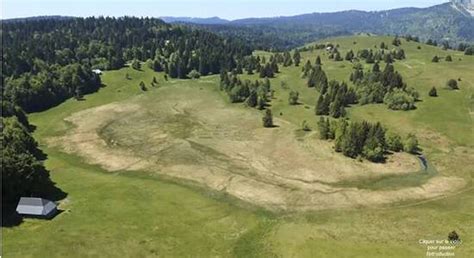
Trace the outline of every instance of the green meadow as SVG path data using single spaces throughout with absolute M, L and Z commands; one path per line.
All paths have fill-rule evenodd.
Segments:
M 79 111 L 146 95 L 157 96 L 161 87 L 203 87 L 212 95 L 227 100 L 226 94 L 218 90 L 219 75 L 207 76 L 197 80 L 164 80 L 163 73 L 156 73 L 145 67 L 140 72 L 129 68 L 105 72 L 102 76 L 103 87 L 96 93 L 87 95 L 84 101 L 70 100 L 45 112 L 30 114 L 29 119 L 37 128 L 34 135 L 47 155 L 46 166 L 51 172 L 52 180 L 68 195 L 59 206 L 64 211 L 51 221 L 26 219 L 18 226 L 3 229 L 3 255 L 7 257 L 267 257 L 425 257 L 427 247 L 419 243 L 420 239 L 446 239 L 449 232 L 456 230 L 463 242 L 454 250 L 456 257 L 472 257 L 474 253 L 474 190 L 471 185 L 474 171 L 474 57 L 414 42 L 402 41 L 401 47 L 405 50 L 407 58 L 394 64 L 408 84 L 419 91 L 421 100 L 413 111 L 392 111 L 382 104 L 351 107 L 347 109 L 350 120 L 380 121 L 387 128 L 403 135 L 414 132 L 419 139 L 423 153 L 439 175 L 463 178 L 468 185 L 455 194 L 432 200 L 402 203 L 387 207 L 382 207 L 291 213 L 278 213 L 252 206 L 218 192 L 144 171 L 121 171 L 109 172 L 97 165 L 88 164 L 85 160 L 49 144 L 48 139 L 65 134 L 72 127 L 64 119 Z M 299 126 L 305 119 L 314 130 L 318 119 L 313 113 L 318 94 L 316 90 L 306 87 L 306 79 L 301 79 L 301 67 L 309 59 L 313 64 L 317 56 L 321 56 L 323 67 L 329 78 L 349 82 L 352 65 L 349 61 L 336 62 L 328 60 L 325 50 L 303 51 L 300 67 L 280 67 L 280 73 L 270 81 L 275 92 L 271 105 L 274 116 Z M 383 42 L 390 45 L 393 37 L 355 36 L 327 39 L 320 42 L 338 44 L 342 57 L 350 49 L 373 48 Z M 372 181 L 346 182 L 350 186 L 365 189 L 391 187 L 398 184 L 417 185 L 427 178 L 420 176 L 415 178 L 390 180 L 376 184 Z M 288 95 L 291 90 L 299 91 L 301 105 L 292 106 L 288 105 Z M 447 79 L 460 79 L 458 91 L 448 90 L 445 86 Z M 431 63 L 434 54 L 443 57 L 449 54 L 453 57 L 453 62 Z M 428 92 L 434 86 L 438 89 L 439 98 L 428 97 Z M 148 86 L 147 91 L 141 91 L 138 85 L 143 80 Z M 154 75 L 159 82 L 157 87 L 149 87 Z M 258 75 L 241 75 L 242 78 L 257 79 Z M 256 51 L 254 55 L 267 56 L 271 53 Z M 132 78 L 127 81 L 126 74 Z

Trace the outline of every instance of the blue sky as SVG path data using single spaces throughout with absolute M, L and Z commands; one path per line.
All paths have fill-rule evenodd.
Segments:
M 156 17 L 163 16 L 177 16 L 208 17 L 217 16 L 228 19 L 233 19 L 249 17 L 266 17 L 298 14 L 316 12 L 329 12 L 353 9 L 362 10 L 383 10 L 404 7 L 425 7 L 443 3 L 448 0 L 252 0 L 134 0 L 16 0 L 2 0 L 2 18 L 12 18 L 45 15 L 86 16 L 125 16 L 123 15 Z

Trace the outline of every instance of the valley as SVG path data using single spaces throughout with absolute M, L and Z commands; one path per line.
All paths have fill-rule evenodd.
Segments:
M 29 119 L 36 127 L 34 135 L 48 156 L 46 163 L 52 177 L 69 195 L 58 206 L 64 211 L 53 221 L 26 220 L 18 227 L 3 229 L 5 257 L 59 257 L 69 255 L 74 251 L 74 256 L 156 256 L 315 257 L 421 257 L 426 251 L 418 239 L 442 239 L 454 229 L 465 242 L 456 249 L 456 257 L 468 257 L 473 253 L 474 207 L 473 175 L 474 57 L 417 42 L 401 39 L 407 59 L 394 61 L 395 69 L 421 94 L 415 110 L 403 111 L 390 110 L 384 104 L 352 105 L 346 108 L 349 120 L 379 122 L 386 128 L 403 136 L 413 132 L 419 140 L 422 154 L 428 161 L 428 170 L 422 169 L 418 156 L 402 152 L 390 154 L 384 164 L 349 158 L 334 151 L 332 142 L 319 139 L 315 105 L 320 93 L 307 85 L 301 74 L 302 65 L 284 67 L 270 80 L 274 94 L 267 107 L 273 111 L 275 128 L 262 128 L 263 111 L 248 107 L 243 103 L 230 103 L 227 94 L 219 89 L 219 75 L 202 76 L 198 79 L 165 79 L 163 72 L 155 72 L 144 65 L 139 71 L 130 67 L 104 72 L 101 78 L 104 85 L 97 93 L 85 95 L 82 101 L 71 99 L 46 111 L 29 114 Z M 301 51 L 302 64 L 319 56 L 329 79 L 348 82 L 353 66 L 351 61 L 331 61 L 325 49 Z M 382 42 L 389 44 L 394 37 L 365 35 L 330 38 L 309 45 L 333 43 L 344 55 L 348 50 L 374 49 Z M 288 105 L 288 95 L 291 90 L 299 92 L 299 105 Z M 447 79 L 459 79 L 459 90 L 450 90 L 445 87 Z M 434 55 L 442 57 L 452 56 L 453 62 L 431 62 Z M 269 58 L 272 52 L 255 51 L 252 55 Z M 242 79 L 257 80 L 259 74 L 241 74 Z M 428 91 L 435 86 L 439 97 L 428 97 Z M 302 131 L 301 123 L 306 120 L 311 131 Z M 143 81 L 148 86 L 145 92 L 138 85 Z M 361 62 L 365 71 L 374 66 Z M 149 85 L 155 76 L 158 83 Z

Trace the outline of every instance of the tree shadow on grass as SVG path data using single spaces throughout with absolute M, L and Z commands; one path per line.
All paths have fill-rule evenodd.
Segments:
M 22 216 L 16 212 L 16 208 L 19 200 L 19 198 L 14 198 L 16 199 L 10 201 L 2 200 L 2 215 L 1 226 L 4 227 L 9 228 L 13 227 L 18 226 L 23 222 L 23 216 Z M 54 202 L 57 202 L 66 198 L 68 194 L 60 189 L 61 188 L 56 187 L 55 183 L 52 183 L 44 189 L 42 193 L 31 195 L 33 197 L 39 197 L 50 200 Z M 53 216 L 47 219 L 52 219 L 64 211 L 58 209 L 58 212 Z

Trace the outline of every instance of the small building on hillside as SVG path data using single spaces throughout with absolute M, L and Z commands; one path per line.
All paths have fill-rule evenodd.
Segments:
M 99 69 L 94 69 L 91 71 L 98 75 L 101 75 L 102 73 L 103 72 Z
M 55 203 L 49 200 L 41 198 L 25 197 L 21 197 L 21 198 L 16 209 L 17 213 L 21 215 L 42 218 L 52 218 L 57 212 L 57 207 Z

